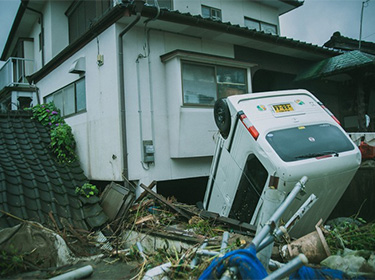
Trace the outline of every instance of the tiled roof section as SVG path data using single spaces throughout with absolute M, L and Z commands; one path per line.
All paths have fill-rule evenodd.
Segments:
M 326 59 L 314 64 L 308 68 L 296 77 L 295 81 L 309 80 L 333 75 L 342 73 L 347 72 L 368 66 L 375 68 L 375 56 L 370 54 L 365 53 L 355 50 L 330 58 Z
M 343 36 L 342 36 L 340 32 L 336 32 L 331 36 L 330 40 L 325 43 L 324 46 L 327 47 L 339 49 L 346 51 L 357 50 L 359 47 L 359 40 Z M 375 43 L 373 42 L 363 41 L 362 39 L 361 44 L 361 51 L 364 52 L 375 55 Z
M 82 185 L 88 181 L 81 168 L 78 161 L 68 165 L 57 163 L 49 149 L 50 139 L 48 130 L 38 122 L 31 119 L 31 115 L 25 112 L 10 112 L 6 114 L 0 114 L 0 210 L 0 228 L 13 226 L 19 222 L 17 219 L 11 218 L 9 214 L 22 219 L 37 221 L 43 224 L 48 224 L 52 222 L 50 213 L 60 228 L 66 222 L 76 228 L 89 229 L 103 225 L 107 219 L 99 204 L 97 199 L 93 198 L 89 200 L 79 198 L 75 192 L 75 188 Z
M 228 22 L 223 22 L 215 19 L 205 18 L 200 15 L 194 15 L 188 12 L 187 13 L 176 10 L 171 10 L 164 8 L 160 8 L 160 13 L 157 14 L 157 20 L 158 19 L 169 21 L 173 22 L 198 26 L 222 32 L 259 40 L 289 47 L 304 49 L 311 52 L 320 53 L 332 56 L 342 52 L 341 51 L 328 47 L 320 46 L 310 43 L 297 40 L 283 36 L 273 34 L 260 31 Z M 156 16 L 152 13 L 156 11 L 156 8 L 151 6 L 145 6 L 142 11 L 142 15 L 148 17 L 153 18 Z

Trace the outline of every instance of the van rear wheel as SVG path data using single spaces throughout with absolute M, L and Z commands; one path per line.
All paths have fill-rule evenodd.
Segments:
M 230 114 L 226 98 L 221 98 L 223 99 L 219 99 L 215 102 L 214 109 L 214 116 L 215 122 L 221 134 L 225 139 L 228 137 L 230 129 L 230 124 L 231 120 L 230 118 Z

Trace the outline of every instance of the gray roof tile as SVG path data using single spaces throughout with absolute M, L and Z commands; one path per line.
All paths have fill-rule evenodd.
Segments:
M 60 164 L 54 158 L 49 149 L 50 140 L 48 130 L 31 118 L 30 114 L 23 112 L 11 113 L 5 114 L 0 114 L 0 209 L 22 219 L 33 220 L 43 223 L 51 219 L 47 216 L 51 211 L 58 225 L 62 227 L 61 218 L 67 220 L 73 227 L 89 229 L 103 225 L 107 221 L 107 217 L 99 206 L 99 202 L 84 204 L 75 193 L 75 188 L 82 185 L 88 181 L 83 172 L 78 161 L 69 165 Z M 16 225 L 18 221 L 0 212 L 0 228 Z
M 315 63 L 300 73 L 295 79 L 297 81 L 308 80 L 320 78 L 334 75 L 343 73 L 347 73 L 354 70 L 365 67 L 372 67 L 374 72 L 375 64 L 375 55 L 373 55 L 359 51 L 360 50 L 354 50 L 334 57 L 328 58 L 319 62 Z

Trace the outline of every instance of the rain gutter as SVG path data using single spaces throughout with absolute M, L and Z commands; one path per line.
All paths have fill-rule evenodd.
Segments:
M 123 169 L 124 185 L 129 187 L 129 183 L 128 179 L 129 175 L 128 162 L 127 134 L 126 125 L 125 87 L 124 74 L 124 68 L 123 45 L 123 38 L 126 33 L 130 30 L 138 23 L 141 18 L 141 13 L 143 9 L 145 2 L 141 0 L 134 0 L 134 11 L 136 15 L 135 19 L 131 22 L 119 33 L 118 38 L 118 62 L 119 72 L 119 90 L 121 122 L 121 130 L 123 154 Z

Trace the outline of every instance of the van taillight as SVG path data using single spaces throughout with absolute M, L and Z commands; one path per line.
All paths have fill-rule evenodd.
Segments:
M 318 104 L 334 119 L 341 127 L 341 124 L 339 120 L 333 115 L 333 113 L 320 102 Z
M 238 114 L 241 121 L 247 129 L 256 141 L 259 136 L 259 133 L 247 117 L 244 113 L 243 111 L 239 111 L 239 113 Z

